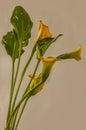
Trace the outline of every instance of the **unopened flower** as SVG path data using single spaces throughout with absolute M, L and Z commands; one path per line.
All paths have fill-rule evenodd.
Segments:
M 31 74 L 28 76 L 33 79 L 32 80 L 29 88 L 31 90 L 36 87 L 40 82 L 41 84 L 42 78 L 41 77 L 37 75 L 34 76 Z M 39 92 L 43 89 L 44 83 L 43 83 L 35 89 L 34 90 L 32 94 L 33 95 L 37 94 Z

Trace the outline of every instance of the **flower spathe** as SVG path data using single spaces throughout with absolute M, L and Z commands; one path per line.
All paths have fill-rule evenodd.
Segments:
M 45 58 L 41 57 L 41 60 L 46 63 L 53 63 L 58 60 L 60 60 L 54 57 L 49 57 Z
M 34 88 L 40 83 L 41 83 L 42 79 L 41 77 L 37 75 L 34 76 L 31 74 L 28 76 L 33 79 L 32 80 L 29 88 L 30 90 Z M 39 92 L 43 89 L 44 83 L 43 83 L 37 87 L 32 94 L 33 95 L 37 94 Z
M 74 59 L 78 61 L 81 60 L 81 56 L 82 48 L 81 44 L 76 50 L 70 53 L 70 57 L 76 58 Z
M 58 56 L 57 58 L 64 59 L 74 59 L 78 61 L 82 59 L 81 58 L 82 46 L 80 45 L 77 49 L 69 53 L 66 53 Z
M 41 76 L 44 81 L 46 81 L 46 80 L 50 74 L 52 68 L 55 62 L 61 60 L 59 58 L 51 57 L 49 57 L 45 58 L 41 57 L 42 65 L 42 71 Z
M 44 24 L 43 23 L 40 19 L 40 21 L 38 33 L 37 40 L 35 41 L 40 40 L 41 40 L 45 38 L 49 38 L 53 36 L 52 35 L 50 31 L 49 32 L 49 27 Z
M 82 46 L 80 45 L 78 48 L 73 51 L 72 52 L 63 54 L 56 57 L 50 57 L 44 58 L 42 57 L 40 58 L 42 62 L 42 71 L 41 75 L 44 81 L 47 79 L 50 73 L 53 66 L 56 61 L 60 61 L 62 59 L 74 59 L 78 61 L 81 59 Z

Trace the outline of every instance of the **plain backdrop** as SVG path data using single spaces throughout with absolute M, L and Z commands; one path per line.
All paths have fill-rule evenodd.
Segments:
M 53 36 L 62 33 L 63 37 L 60 38 L 50 47 L 45 56 L 56 56 L 63 53 L 71 51 L 77 48 L 81 43 L 83 48 L 82 53 L 82 60 L 78 62 L 74 60 L 69 60 L 58 62 L 53 66 L 52 72 L 48 80 L 45 85 L 44 89 L 38 94 L 30 99 L 27 105 L 25 110 L 20 124 L 18 130 L 86 130 L 86 0 L 0 0 L 0 41 L 2 40 L 2 36 L 7 32 L 11 30 L 12 26 L 10 23 L 10 18 L 13 10 L 15 6 L 19 5 L 23 6 L 25 10 L 29 13 L 32 20 L 34 24 L 32 31 L 32 35 L 29 46 L 25 50 L 25 54 L 23 55 L 19 72 L 21 73 L 21 71 L 27 58 L 31 51 L 32 44 L 36 37 L 38 32 L 39 21 L 41 20 L 47 25 L 48 25 Z M 0 130 L 4 130 L 5 124 L 6 114 L 7 112 L 9 95 L 11 75 L 11 59 L 6 53 L 4 47 L 0 44 Z M 22 89 L 20 92 L 20 96 L 24 88 L 29 80 L 28 74 L 33 72 L 33 70 L 35 63 L 35 57 L 31 65 L 30 70 L 29 67 L 25 75 L 24 81 L 22 85 Z M 41 67 L 40 65 L 39 70 L 40 72 Z

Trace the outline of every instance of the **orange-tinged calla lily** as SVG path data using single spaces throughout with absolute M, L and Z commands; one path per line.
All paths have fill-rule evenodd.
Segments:
M 48 38 L 52 37 L 52 35 L 50 31 L 49 32 L 49 27 L 44 24 L 43 23 L 40 19 L 39 29 L 37 39 L 36 41 L 39 40 L 46 38 Z

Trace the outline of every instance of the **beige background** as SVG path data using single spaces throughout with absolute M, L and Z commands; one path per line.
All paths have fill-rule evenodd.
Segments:
M 64 33 L 64 36 L 57 41 L 51 46 L 46 54 L 46 56 L 56 56 L 59 54 L 70 51 L 76 48 L 79 44 L 83 45 L 82 59 L 79 63 L 74 60 L 69 60 L 56 63 L 52 71 L 52 73 L 46 84 L 45 88 L 37 95 L 31 98 L 26 108 L 18 130 L 86 130 L 86 0 L 0 0 L 0 42 L 2 38 L 2 37 L 7 31 L 11 29 L 11 25 L 9 21 L 12 12 L 14 7 L 17 5 L 21 5 L 22 6 L 27 10 L 31 17 L 34 24 L 32 31 L 32 34 L 31 43 L 33 42 L 37 34 L 37 31 L 40 18 L 45 24 L 49 25 L 51 31 L 54 36 L 55 36 L 60 33 Z M 11 60 L 9 56 L 7 56 L 3 46 L 1 44 L 0 46 L 0 130 L 3 130 L 5 125 L 5 120 L 7 109 L 9 94 L 9 89 L 11 74 Z M 22 58 L 23 58 L 20 70 L 20 73 L 22 68 L 30 50 L 31 44 L 30 44 L 26 50 L 26 51 Z M 22 84 L 22 89 L 24 89 L 24 84 L 25 86 L 28 80 L 27 74 L 32 72 L 32 68 L 34 67 L 35 62 L 33 59 L 33 63 L 30 69 L 26 74 L 23 85 Z

